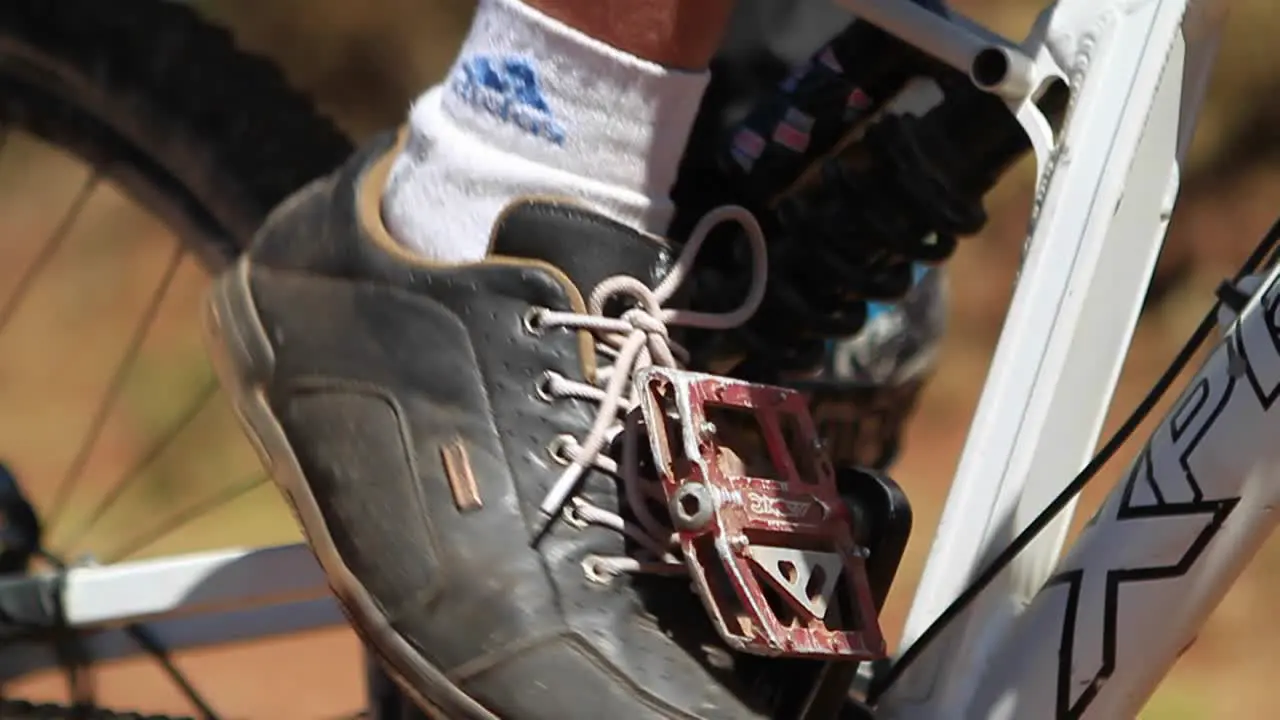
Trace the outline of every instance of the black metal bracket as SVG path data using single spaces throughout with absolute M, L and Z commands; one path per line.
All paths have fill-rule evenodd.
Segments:
M 866 563 L 867 575 L 877 612 L 882 610 L 900 565 L 912 529 L 912 511 L 906 495 L 894 480 L 882 472 L 861 468 L 837 468 L 835 474 L 839 492 L 853 513 L 857 526 L 863 530 L 857 542 L 871 551 Z M 785 713 L 779 717 L 797 720 L 874 720 L 874 710 L 849 694 L 860 663 L 827 663 L 820 670 L 809 663 L 808 671 L 817 673 L 817 680 L 808 686 L 803 694 L 796 692 L 794 700 L 784 704 Z

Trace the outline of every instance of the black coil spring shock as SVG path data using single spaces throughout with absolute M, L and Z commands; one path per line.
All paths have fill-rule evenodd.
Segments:
M 869 127 L 861 139 L 821 163 L 820 170 L 779 197 L 761 217 L 770 235 L 770 287 L 760 312 L 736 338 L 738 355 L 747 358 L 734 372 L 738 376 L 764 380 L 782 374 L 808 370 L 820 356 L 823 340 L 855 334 L 865 322 L 867 300 L 897 300 L 911 288 L 913 263 L 941 263 L 955 251 L 958 238 L 978 232 L 987 223 L 982 198 L 1030 146 L 1022 128 L 999 98 L 976 88 L 963 74 L 939 66 L 933 75 L 945 99 L 923 115 L 886 115 Z M 1069 94 L 1054 90 L 1041 96 L 1040 107 L 1053 125 L 1061 122 Z

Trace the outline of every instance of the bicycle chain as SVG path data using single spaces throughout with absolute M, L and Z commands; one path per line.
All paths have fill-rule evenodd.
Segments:
M 178 716 L 147 714 L 129 711 L 118 711 L 92 706 L 69 706 L 53 704 L 39 704 L 18 700 L 0 700 L 0 720 L 195 720 L 189 716 Z

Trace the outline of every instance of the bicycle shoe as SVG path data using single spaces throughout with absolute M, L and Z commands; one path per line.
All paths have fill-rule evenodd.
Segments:
M 534 720 L 677 718 L 767 718 L 775 716 L 760 663 L 783 662 L 728 653 L 670 549 L 671 528 L 627 516 L 623 499 L 638 476 L 606 451 L 628 438 L 619 421 L 635 367 L 674 360 L 666 324 L 680 321 L 661 307 L 678 278 L 676 248 L 570 204 L 517 202 L 504 213 L 493 231 L 489 259 L 465 266 L 434 264 L 399 248 L 380 221 L 378 199 L 396 150 L 386 137 L 355 156 L 345 168 L 305 188 L 270 217 L 246 257 L 219 279 L 209 305 L 211 331 L 225 384 L 234 389 L 236 406 L 301 522 L 334 590 L 360 633 L 416 702 L 441 717 Z

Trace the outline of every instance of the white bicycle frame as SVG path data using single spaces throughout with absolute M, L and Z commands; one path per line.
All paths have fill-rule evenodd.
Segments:
M 913 643 L 986 565 L 1068 484 L 1093 454 L 1177 195 L 1180 163 L 1192 135 L 1222 27 L 1225 0 L 1063 0 L 1042 15 L 1026 43 L 1014 44 L 958 16 L 942 20 L 906 0 L 838 0 L 859 15 L 967 72 L 980 54 L 1005 72 L 979 75 L 987 89 L 1002 96 L 1031 138 L 1039 168 L 1040 186 L 1017 289 L 905 631 L 905 647 Z M 1135 715 L 1276 524 L 1279 497 L 1280 429 L 1263 421 L 1280 390 L 1280 270 L 1249 286 L 1254 297 L 1238 316 L 1224 318 L 1224 338 L 1065 558 L 1059 561 L 1072 510 L 1064 512 L 918 658 L 878 700 L 878 716 L 893 719 L 1123 718 Z M 47 618 L 57 603 L 68 626 L 96 630 L 87 648 L 98 659 L 142 653 L 121 627 L 142 622 L 169 648 L 190 648 L 344 623 L 308 550 L 299 546 L 219 552 L 73 570 L 61 577 L 15 579 L 9 616 Z M 58 664 L 53 652 L 38 643 L 5 643 L 0 653 L 0 682 Z M 1055 79 L 1069 83 L 1073 100 L 1067 121 L 1058 139 L 1031 99 Z

